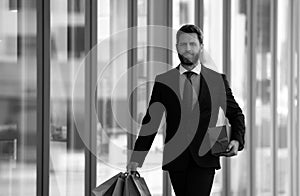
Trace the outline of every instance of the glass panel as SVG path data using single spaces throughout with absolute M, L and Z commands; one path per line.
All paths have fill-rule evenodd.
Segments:
M 37 70 L 36 41 L 37 36 L 36 9 L 36 0 L 30 0 L 17 1 L 1 0 L 0 3 L 0 95 L 0 191 L 1 195 L 11 196 L 24 195 L 36 195 L 36 164 L 37 160 L 36 153 L 36 144 L 37 130 L 36 126 L 37 104 L 37 79 L 36 74 Z
M 272 192 L 272 163 L 271 151 L 272 135 L 272 119 L 271 90 L 271 46 L 270 42 L 271 36 L 271 0 L 263 0 L 261 1 L 256 1 L 256 6 L 253 10 L 257 10 L 256 14 L 257 23 L 256 36 L 256 81 L 252 84 L 256 86 L 255 114 L 256 120 L 255 118 L 254 136 L 253 141 L 255 141 L 254 149 L 256 163 L 255 161 L 255 193 L 258 196 L 271 196 Z
M 127 31 L 127 1 L 111 0 L 99 0 L 97 9 L 98 17 L 98 27 L 97 31 L 98 37 L 97 54 L 98 64 L 97 99 L 98 106 L 97 110 L 98 114 L 97 139 L 97 186 L 120 171 L 124 172 L 126 170 L 127 156 L 127 143 L 128 117 L 129 104 L 128 101 L 128 81 L 127 77 L 128 73 L 127 60 L 128 36 Z
M 84 97 L 84 89 L 82 89 L 83 94 L 81 98 L 77 97 L 72 97 L 72 88 L 74 85 L 76 71 L 84 56 L 84 0 L 52 0 L 50 5 L 51 19 L 51 62 L 50 116 L 50 176 L 49 189 L 51 195 L 55 196 L 76 195 L 80 196 L 84 195 L 84 147 L 81 139 L 77 131 L 73 118 L 73 111 L 72 104 L 83 103 L 82 97 Z M 83 80 L 79 83 L 84 84 L 83 77 L 78 77 Z
M 277 19 L 277 63 L 276 67 L 277 71 L 277 76 L 276 74 L 277 82 L 276 86 L 277 94 L 277 110 L 276 112 L 277 118 L 278 144 L 278 150 L 277 159 L 278 165 L 276 173 L 278 181 L 277 180 L 278 185 L 277 188 L 279 196 L 286 196 L 291 195 L 290 185 L 291 183 L 290 163 L 291 159 L 289 149 L 290 145 L 289 142 L 290 132 L 290 128 L 288 124 L 291 117 L 291 111 L 289 111 L 289 100 L 291 99 L 289 96 L 290 70 L 292 68 L 290 65 L 290 44 L 289 40 L 291 27 L 290 24 L 290 1 L 277 1 L 278 14 Z
M 204 37 L 204 48 L 208 53 L 212 59 L 212 60 L 215 65 L 208 64 L 203 61 L 204 65 L 210 68 L 219 72 L 223 71 L 223 33 L 223 0 L 213 0 L 215 1 L 208 0 L 204 0 L 204 21 L 203 25 L 204 25 L 203 29 Z M 222 182 L 223 176 L 222 170 L 217 170 L 216 173 L 212 189 L 211 194 L 217 196 L 222 194 L 223 184 Z
M 246 13 L 247 9 L 246 5 L 247 1 L 233 0 L 231 2 L 231 55 L 230 59 L 231 65 L 231 79 L 231 88 L 236 100 L 241 108 L 246 118 L 248 106 L 247 105 L 248 91 L 249 87 L 248 80 L 247 47 L 247 22 Z M 248 145 L 246 145 L 244 150 L 239 153 L 237 157 L 230 158 L 231 168 L 230 179 L 231 177 L 231 196 L 238 196 L 242 195 L 246 196 L 248 191 L 248 182 L 247 182 L 249 174 L 247 169 L 249 165 L 247 157 L 249 152 Z
M 299 105 L 300 97 L 300 76 L 299 72 L 300 64 L 299 57 L 300 53 L 299 48 L 300 50 L 300 35 L 299 37 L 300 29 L 300 20 L 298 19 L 292 21 L 295 23 L 293 24 L 294 30 L 294 40 L 291 41 L 294 45 L 293 56 L 294 56 L 293 61 L 294 59 L 293 69 L 292 74 L 293 72 L 293 80 L 292 84 L 293 92 L 293 97 L 292 97 L 294 114 L 295 114 L 293 122 L 293 145 L 292 149 L 293 149 L 296 155 L 297 156 L 293 156 L 293 163 L 294 167 L 292 168 L 293 182 L 293 188 L 294 186 L 293 194 L 298 195 L 296 194 L 300 194 L 300 187 L 298 186 L 299 182 L 300 170 L 300 146 L 299 142 L 300 136 L 299 129 L 300 115 L 300 109 Z M 294 10 L 299 10 L 300 6 L 299 2 L 293 2 L 292 6 Z M 299 12 L 295 11 L 294 14 L 295 18 L 299 18 Z
M 147 18 L 148 14 L 147 9 L 147 0 L 137 0 L 138 5 L 137 10 L 138 8 L 137 39 L 138 44 L 137 51 L 137 64 L 132 67 L 134 74 L 133 78 L 137 77 L 137 81 L 134 81 L 136 87 L 131 94 L 137 96 L 135 104 L 137 109 L 136 117 L 135 121 L 137 122 L 138 126 L 136 131 L 139 131 L 142 123 L 142 119 L 146 113 L 147 107 L 149 102 L 150 92 L 152 88 L 152 83 L 147 82 L 150 77 L 150 73 L 153 73 L 154 68 L 149 66 L 153 65 L 148 62 L 147 50 L 148 38 L 148 32 L 146 27 L 147 23 Z M 150 190 L 152 195 L 159 196 L 163 195 L 163 173 L 161 169 L 162 155 L 162 150 L 157 150 L 163 148 L 163 133 L 161 129 L 156 136 L 142 168 L 141 167 L 142 174 L 145 179 Z
M 180 27 L 185 24 L 194 24 L 195 22 L 195 0 L 173 0 L 173 14 L 172 18 L 173 30 L 175 32 L 177 32 Z M 180 61 L 177 55 L 175 44 L 176 42 L 176 36 L 173 36 L 173 40 L 172 43 L 174 43 L 173 46 L 172 61 L 173 67 L 175 67 L 179 65 Z
M 222 72 L 223 70 L 223 63 L 222 65 L 223 59 L 223 0 L 204 0 L 204 25 L 203 29 L 204 35 L 204 48 L 210 55 L 213 61 L 214 62 L 218 72 Z M 209 67 L 216 69 L 211 66 L 211 65 L 205 65 Z
M 187 24 L 194 24 L 195 2 L 194 0 L 173 0 L 173 28 L 175 29 L 179 29 L 182 25 Z

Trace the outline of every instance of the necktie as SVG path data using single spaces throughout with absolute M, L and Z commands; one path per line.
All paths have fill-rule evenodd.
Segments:
M 194 73 L 190 71 L 187 71 L 183 74 L 185 75 L 187 79 L 186 79 L 184 84 L 183 99 L 183 108 L 186 112 L 190 113 L 192 109 L 193 97 L 193 89 L 192 84 L 191 77 Z

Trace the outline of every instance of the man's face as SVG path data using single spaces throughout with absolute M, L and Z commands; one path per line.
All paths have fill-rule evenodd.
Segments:
M 196 33 L 184 33 L 179 36 L 178 42 L 176 45 L 177 50 L 179 58 L 182 64 L 187 65 L 192 65 L 196 63 L 199 59 L 201 46 Z

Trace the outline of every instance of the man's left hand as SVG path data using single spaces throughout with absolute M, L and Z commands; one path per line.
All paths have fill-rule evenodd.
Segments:
M 236 140 L 232 140 L 229 144 L 226 150 L 226 153 L 223 153 L 222 156 L 230 157 L 235 156 L 237 155 L 239 146 L 239 142 Z

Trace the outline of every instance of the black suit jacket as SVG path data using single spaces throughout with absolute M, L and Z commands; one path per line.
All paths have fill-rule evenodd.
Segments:
M 244 149 L 244 137 L 245 133 L 244 116 L 238 104 L 237 104 L 224 74 L 220 74 L 201 65 L 200 87 L 198 101 L 194 106 L 192 111 L 188 112 L 186 111 L 181 99 L 179 87 L 179 79 L 180 75 L 178 67 L 157 76 L 156 77 L 148 108 L 142 122 L 142 126 L 135 144 L 130 161 L 138 162 L 141 167 L 156 135 L 164 112 L 166 119 L 166 125 L 163 158 L 163 170 L 184 170 L 188 165 L 191 156 L 200 167 L 211 167 L 219 169 L 220 165 L 219 157 L 213 156 L 210 152 L 206 138 L 208 128 L 216 126 L 220 106 L 224 110 L 231 125 L 232 134 L 230 139 L 239 141 L 239 150 Z M 207 150 L 199 154 L 200 148 Z

